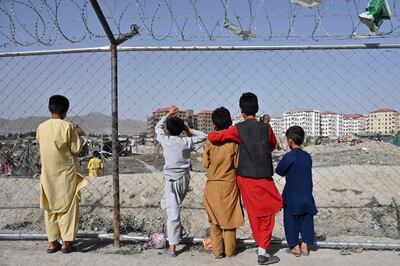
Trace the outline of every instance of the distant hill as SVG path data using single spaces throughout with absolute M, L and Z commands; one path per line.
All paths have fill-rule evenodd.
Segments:
M 73 117 L 67 120 L 71 121 L 75 124 L 80 126 L 84 131 L 88 133 L 103 134 L 111 134 L 111 116 L 106 115 L 101 113 L 94 112 L 85 115 Z M 44 121 L 48 119 L 48 117 L 42 117 L 30 116 L 32 117 L 20 118 L 12 120 L 0 118 L 0 135 L 4 135 L 10 133 L 15 133 L 19 132 L 24 133 L 32 131 L 36 131 L 37 126 Z M 131 135 L 140 132 L 146 131 L 146 122 L 144 121 L 128 119 L 120 119 L 119 124 L 119 132 L 123 134 Z

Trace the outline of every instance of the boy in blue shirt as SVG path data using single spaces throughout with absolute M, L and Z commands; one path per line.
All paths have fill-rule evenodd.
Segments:
M 317 214 L 316 205 L 312 193 L 313 188 L 312 175 L 312 160 L 310 154 L 302 150 L 301 146 L 304 140 L 305 132 L 300 126 L 292 126 L 286 132 L 287 141 L 291 151 L 284 155 L 282 159 L 279 163 L 276 169 L 276 173 L 282 176 L 286 176 L 286 183 L 282 195 L 284 203 L 284 229 L 289 248 L 291 253 L 296 256 L 302 255 L 309 256 L 309 245 L 314 244 L 314 225 L 313 216 Z M 301 243 L 299 240 L 299 234 L 301 234 Z

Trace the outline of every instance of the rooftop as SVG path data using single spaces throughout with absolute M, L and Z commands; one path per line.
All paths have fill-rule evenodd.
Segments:
M 167 113 L 169 111 L 169 107 L 165 107 L 167 108 L 158 108 L 154 111 L 152 112 L 155 113 Z M 187 110 L 183 109 L 179 109 L 179 112 L 184 112 Z
M 294 113 L 309 112 L 319 112 L 321 111 L 310 109 L 292 109 L 287 112 L 288 113 Z
M 346 114 L 342 116 L 344 117 L 342 118 L 349 119 L 355 119 L 359 118 L 364 117 L 363 115 L 359 114 Z
M 196 115 L 211 114 L 212 114 L 213 111 L 208 109 L 204 109 L 206 110 L 203 110 L 196 114 Z
M 326 112 L 321 112 L 321 115 L 337 115 L 338 113 L 331 111 L 324 111 Z
M 378 109 L 374 111 L 373 111 L 369 113 L 373 113 L 388 112 L 396 112 L 398 111 L 388 108 L 382 108 Z

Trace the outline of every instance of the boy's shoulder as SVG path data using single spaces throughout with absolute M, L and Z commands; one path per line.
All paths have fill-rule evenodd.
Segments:
M 234 141 L 229 140 L 222 142 L 218 142 L 214 143 L 207 139 L 206 141 L 206 145 L 208 145 L 213 148 L 218 149 L 225 149 L 227 148 L 239 146 L 239 144 Z
M 298 149 L 296 151 L 292 150 L 291 153 L 292 151 L 294 156 L 296 153 L 300 155 L 303 160 L 305 159 L 310 160 L 312 160 L 311 155 L 306 151 L 302 148 Z M 299 157 L 297 156 L 299 155 L 295 156 L 295 157 Z
M 73 128 L 73 124 L 70 122 L 65 120 L 59 119 L 51 119 L 51 118 L 39 124 L 39 127 L 52 124 L 59 124 L 61 126 L 65 126 L 67 127 L 72 126 Z
M 64 132 L 66 132 L 69 130 L 73 130 L 74 127 L 72 123 L 71 122 L 59 119 L 49 119 L 39 124 L 39 125 L 37 129 L 37 133 L 43 132 L 47 132 L 50 128 L 51 129 L 53 130 L 57 128 L 60 130 Z

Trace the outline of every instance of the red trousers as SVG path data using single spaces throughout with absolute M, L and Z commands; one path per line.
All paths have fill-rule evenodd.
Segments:
M 259 179 L 237 176 L 237 182 L 242 198 L 245 207 L 247 212 L 254 239 L 258 246 L 265 249 L 269 249 L 271 240 L 272 233 L 275 223 L 275 215 L 282 208 L 283 200 L 272 178 L 268 177 Z

